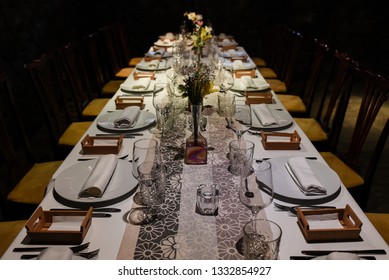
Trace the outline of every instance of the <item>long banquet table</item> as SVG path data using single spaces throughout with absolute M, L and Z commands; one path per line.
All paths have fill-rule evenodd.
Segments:
M 214 111 L 206 115 L 208 122 L 204 135 L 208 138 L 208 145 L 215 149 L 208 152 L 208 163 L 204 165 L 185 165 L 182 159 L 174 159 L 177 151 L 171 147 L 182 144 L 188 131 L 185 127 L 185 115 L 177 116 L 175 129 L 170 138 L 163 138 L 160 142 L 163 158 L 167 168 L 166 201 L 161 207 L 158 219 L 150 225 L 137 226 L 126 222 L 126 217 L 133 204 L 133 195 L 110 206 L 120 208 L 121 212 L 112 214 L 112 218 L 93 218 L 91 226 L 83 242 L 90 242 L 90 250 L 99 248 L 100 252 L 97 259 L 107 260 L 122 259 L 163 259 L 167 260 L 178 259 L 243 259 L 236 249 L 236 242 L 241 238 L 243 225 L 250 219 L 250 211 L 240 202 L 237 191 L 239 180 L 231 175 L 227 170 L 229 162 L 226 157 L 229 142 L 236 138 L 235 132 L 226 128 L 226 121 Z M 362 222 L 361 241 L 345 242 L 307 243 L 297 224 L 296 216 L 284 211 L 277 210 L 272 204 L 260 212 L 259 216 L 275 221 L 283 229 L 279 255 L 279 260 L 288 259 L 293 255 L 301 255 L 301 250 L 338 249 L 384 249 L 389 252 L 388 246 L 341 183 L 340 193 L 333 199 L 324 204 L 343 208 L 349 204 Z M 258 135 L 244 133 L 243 138 L 255 143 L 255 159 L 278 159 L 290 157 L 317 157 L 316 161 L 325 164 L 319 153 L 299 127 L 294 122 L 292 126 L 282 132 L 292 132 L 296 130 L 302 139 L 300 150 L 265 150 Z M 203 216 L 195 213 L 196 188 L 199 183 L 214 183 L 219 185 L 220 196 L 218 216 Z M 45 211 L 54 208 L 70 208 L 58 202 L 53 195 L 55 180 L 63 171 L 82 163 L 79 159 L 88 156 L 80 154 L 82 144 L 78 143 L 55 174 L 48 187 L 47 194 L 40 205 Z M 128 172 L 131 173 L 131 166 L 128 161 L 132 156 L 132 145 L 137 139 L 154 137 L 147 129 L 140 132 L 144 135 L 124 139 L 121 155 L 130 154 L 125 160 L 128 164 Z M 21 253 L 12 252 L 14 247 L 31 247 L 36 246 L 22 244 L 27 231 L 23 229 L 1 259 L 20 259 Z M 97 126 L 97 119 L 115 110 L 115 98 L 124 93 L 119 90 L 96 119 L 86 133 L 92 135 L 103 133 Z M 145 111 L 155 112 L 150 94 L 144 94 Z M 216 107 L 217 92 L 205 98 L 204 104 Z M 156 82 L 167 82 L 166 71 L 156 71 Z M 274 105 L 281 110 L 286 111 L 273 92 Z M 387 255 L 376 255 L 376 259 L 389 259 Z M 132 74 L 125 82 L 130 84 L 133 80 Z M 282 178 L 278 178 L 278 183 L 282 184 Z M 274 200 L 287 205 L 285 201 Z M 236 99 L 244 100 L 243 96 Z M 256 76 L 260 74 L 256 69 Z M 73 259 L 80 259 L 76 255 Z

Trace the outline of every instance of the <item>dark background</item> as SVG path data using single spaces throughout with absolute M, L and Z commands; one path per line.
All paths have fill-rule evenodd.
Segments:
M 18 104 L 26 123 L 26 127 L 36 150 L 38 160 L 49 160 L 50 154 L 41 153 L 48 146 L 46 137 L 34 137 L 37 131 L 42 129 L 43 117 L 39 108 L 39 102 L 24 65 L 48 52 L 54 51 L 70 42 L 76 41 L 106 25 L 117 22 L 124 23 L 133 56 L 143 55 L 146 49 L 156 40 L 157 36 L 169 32 L 178 32 L 180 25 L 184 19 L 183 12 L 192 11 L 203 14 L 208 24 L 212 24 L 216 34 L 223 32 L 234 35 L 238 42 L 243 45 L 251 56 L 261 55 L 261 45 L 266 38 L 261 37 L 263 26 L 267 24 L 284 24 L 302 33 L 305 38 L 317 38 L 327 43 L 332 47 L 349 53 L 364 68 L 370 69 L 384 76 L 389 76 L 389 17 L 386 10 L 375 0 L 371 1 L 355 0 L 342 1 L 328 0 L 297 0 L 293 1 L 269 0 L 118 0 L 0 0 L 0 70 L 6 70 L 14 86 Z

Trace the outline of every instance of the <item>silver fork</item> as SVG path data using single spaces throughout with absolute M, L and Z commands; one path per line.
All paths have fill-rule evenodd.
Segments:
M 93 251 L 87 252 L 75 252 L 74 255 L 79 256 L 80 256 L 87 259 L 91 259 L 95 257 L 99 254 L 99 250 L 101 249 L 98 249 Z M 32 259 L 35 258 L 39 256 L 38 254 L 24 254 L 19 258 L 24 260 L 28 259 Z
M 319 205 L 306 205 L 308 206 L 298 205 L 290 206 L 284 205 L 274 202 L 273 202 L 275 207 L 283 211 L 288 211 L 292 213 L 293 214 L 297 214 L 297 208 L 302 208 L 307 209 L 311 208 L 316 209 L 335 208 L 336 208 L 335 206 Z

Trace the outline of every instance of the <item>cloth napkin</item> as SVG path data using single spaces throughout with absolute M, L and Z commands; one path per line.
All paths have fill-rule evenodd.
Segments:
M 117 156 L 113 154 L 108 154 L 100 156 L 90 175 L 83 186 L 79 194 L 79 198 L 97 197 L 96 198 L 102 197 L 104 192 L 107 187 L 110 180 L 115 170 L 118 160 Z
M 161 57 L 165 54 L 165 50 L 166 49 L 162 48 L 155 50 L 152 48 L 146 53 L 146 56 L 151 57 Z
M 40 253 L 37 258 L 39 260 L 68 260 L 72 259 L 73 252 L 71 249 L 62 247 L 48 247 L 48 248 L 44 250 L 41 252 Z
M 267 105 L 268 104 L 254 104 L 251 106 L 251 110 L 252 110 L 254 114 L 261 123 L 264 126 L 268 126 L 273 124 L 277 124 L 276 120 L 269 109 Z
M 151 80 L 150 78 L 146 77 L 142 78 L 140 78 L 136 80 L 130 84 L 123 83 L 120 85 L 120 89 L 126 91 L 134 91 L 147 90 L 150 84 Z
M 135 126 L 140 114 L 140 107 L 138 106 L 129 106 L 124 109 L 119 116 L 114 122 L 114 126 L 118 128 L 130 128 L 134 126 Z
M 263 90 L 268 89 L 270 85 L 262 78 L 253 78 L 249 76 L 242 76 L 241 78 L 240 76 L 240 81 L 242 84 L 245 90 Z
M 254 68 L 254 65 L 250 62 L 244 62 L 241 60 L 234 60 L 232 64 L 234 70 L 239 70 L 250 69 Z
M 291 176 L 298 186 L 301 191 L 306 195 L 324 195 L 328 192 L 326 190 L 317 178 L 309 165 L 306 159 L 302 157 L 294 157 L 288 159 L 285 166 Z

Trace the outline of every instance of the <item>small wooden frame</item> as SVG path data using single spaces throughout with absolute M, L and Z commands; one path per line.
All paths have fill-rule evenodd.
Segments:
M 325 209 L 303 210 L 300 208 L 297 209 L 297 215 L 298 219 L 297 223 L 301 230 L 305 238 L 308 243 L 322 242 L 326 242 L 349 241 L 355 241 L 361 239 L 359 235 L 361 231 L 362 223 L 350 206 L 347 204 L 345 208 L 329 209 L 331 208 Z M 307 216 L 312 215 L 324 215 L 326 214 L 337 214 L 339 222 L 343 228 L 315 229 L 311 228 L 307 220 Z
M 87 233 L 92 221 L 92 215 L 93 209 L 91 206 L 88 211 L 78 210 L 57 210 L 43 211 L 42 207 L 39 207 L 34 213 L 28 221 L 25 226 L 27 230 L 27 235 L 30 239 L 30 242 L 34 244 L 81 244 L 83 240 Z M 53 222 L 54 216 L 85 216 L 82 222 L 79 230 L 50 230 L 50 226 L 51 226 Z
M 236 49 L 237 45 L 235 44 L 230 44 L 232 45 L 223 46 L 221 47 L 223 51 L 227 51 L 231 49 Z
M 133 76 L 134 80 L 138 80 L 142 78 L 150 78 L 151 80 L 155 80 L 155 73 L 153 72 L 143 72 L 138 71 L 134 72 Z
M 272 95 L 271 91 L 255 91 L 250 92 L 245 92 L 246 99 L 246 103 L 247 105 L 254 104 L 261 104 L 263 103 L 268 104 L 272 104 Z
M 151 57 L 147 56 L 144 57 L 144 61 L 148 62 L 151 61 L 156 60 L 161 61 L 162 59 L 162 55 L 157 55 L 159 56 L 155 56 Z
M 243 76 L 249 76 L 253 78 L 255 77 L 255 69 L 252 69 L 248 70 L 235 70 L 235 77 L 238 78 L 242 77 Z
M 123 141 L 123 135 L 117 136 L 89 136 L 89 134 L 84 137 L 81 143 L 82 149 L 84 154 L 100 154 L 98 155 L 107 154 L 118 154 L 120 151 L 122 147 Z M 114 140 L 111 142 L 115 144 L 109 145 L 110 144 L 104 145 L 96 145 L 97 140 Z
M 300 148 L 301 137 L 299 135 L 296 130 L 292 133 L 272 132 L 266 132 L 262 131 L 261 133 L 262 141 L 263 146 L 265 150 L 299 150 Z M 290 140 L 288 142 L 284 141 L 271 141 L 268 139 L 271 137 L 279 137 L 280 140 L 282 138 Z
M 116 109 L 125 109 L 126 107 L 133 106 L 137 106 L 141 108 L 142 110 L 144 107 L 144 97 L 140 97 L 136 96 L 132 97 L 126 96 L 117 96 L 115 100 Z
M 248 56 L 246 55 L 242 56 L 232 56 L 231 59 L 232 62 L 236 60 L 241 60 L 243 62 L 247 62 Z

